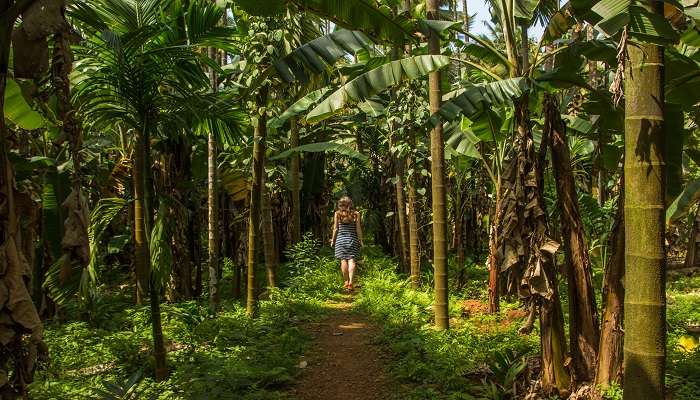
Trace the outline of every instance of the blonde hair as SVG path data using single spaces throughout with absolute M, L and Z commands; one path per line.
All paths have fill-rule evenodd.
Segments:
M 355 213 L 352 200 L 349 196 L 344 196 L 339 199 L 337 206 L 337 211 L 340 221 L 344 223 L 355 222 Z

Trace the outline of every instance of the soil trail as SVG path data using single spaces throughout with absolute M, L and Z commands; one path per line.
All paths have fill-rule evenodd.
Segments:
M 379 346 L 370 342 L 379 333 L 378 329 L 370 324 L 365 317 L 351 310 L 352 297 L 348 295 L 343 302 L 329 304 L 333 311 L 326 320 L 320 323 L 312 323 L 307 326 L 307 330 L 313 336 L 314 341 L 306 356 L 302 360 L 300 366 L 305 366 L 299 382 L 293 389 L 291 394 L 300 400 L 385 400 L 397 397 L 399 387 L 390 379 L 385 371 L 386 352 Z

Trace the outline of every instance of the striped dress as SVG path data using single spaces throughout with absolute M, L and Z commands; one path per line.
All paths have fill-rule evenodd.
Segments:
M 346 223 L 338 221 L 338 225 L 337 230 L 335 246 L 335 259 L 346 260 L 355 259 L 360 256 L 360 245 L 356 228 L 356 222 L 348 222 Z

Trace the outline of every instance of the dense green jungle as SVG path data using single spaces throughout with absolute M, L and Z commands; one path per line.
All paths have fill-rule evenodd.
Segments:
M 518 400 L 700 400 L 700 5 L 697 0 L 95 0 L 0 0 L 0 319 L 0 399 L 119 400 Z

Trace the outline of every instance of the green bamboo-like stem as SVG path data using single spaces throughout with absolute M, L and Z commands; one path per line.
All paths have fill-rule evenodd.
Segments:
M 666 320 L 665 272 L 666 268 L 665 245 L 665 199 L 664 116 L 664 50 L 661 46 L 645 43 L 629 43 L 627 47 L 628 57 L 625 80 L 625 151 L 624 170 L 625 270 L 624 324 L 625 328 L 624 349 L 624 399 L 660 400 L 665 398 Z M 649 11 L 663 17 L 663 2 L 646 1 L 641 3 Z
M 430 135 L 431 141 L 432 202 L 433 222 L 433 240 L 434 250 L 433 259 L 435 290 L 434 312 L 435 316 L 435 324 L 438 329 L 449 329 L 448 298 L 447 255 L 447 218 L 444 167 L 444 142 L 442 124 L 437 124 L 432 130 Z M 431 114 L 437 113 L 441 104 L 440 70 L 429 73 L 429 90 L 430 110 Z M 441 55 L 440 40 L 438 33 L 432 32 L 428 41 L 429 54 Z M 439 0 L 427 0 L 427 15 L 429 19 L 439 20 Z
M 266 139 L 266 127 L 267 121 L 265 108 L 267 104 L 267 94 L 268 88 L 263 86 L 257 96 L 258 121 L 254 131 L 254 141 L 252 165 L 252 183 L 249 210 L 248 239 L 247 270 L 247 286 L 246 311 L 249 316 L 255 316 L 256 290 L 256 282 L 255 278 L 256 258 L 258 246 L 258 236 L 260 229 L 260 209 L 263 180 Z

